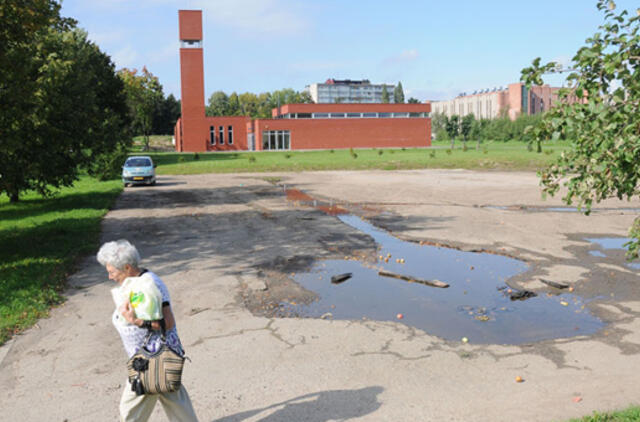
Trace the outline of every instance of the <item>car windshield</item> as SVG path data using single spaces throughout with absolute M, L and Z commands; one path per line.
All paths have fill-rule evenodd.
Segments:
M 126 161 L 125 166 L 126 167 L 150 167 L 151 165 L 151 160 L 147 158 L 131 158 Z

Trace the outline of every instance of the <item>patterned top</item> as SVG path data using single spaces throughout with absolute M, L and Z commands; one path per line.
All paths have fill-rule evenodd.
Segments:
M 118 305 L 112 314 L 112 322 L 121 337 L 127 355 L 131 358 L 142 346 L 148 333 L 148 330 L 129 323 L 125 319 L 118 310 Z M 177 333 L 177 327 L 175 326 L 171 329 L 166 331 L 166 345 L 183 357 L 184 351 Z M 170 298 L 168 290 L 166 286 L 163 282 L 155 273 L 144 270 L 141 277 L 151 277 L 162 294 L 162 300 L 163 304 L 170 303 Z M 161 336 L 160 332 L 154 331 L 145 349 L 152 353 L 158 350 L 161 345 Z

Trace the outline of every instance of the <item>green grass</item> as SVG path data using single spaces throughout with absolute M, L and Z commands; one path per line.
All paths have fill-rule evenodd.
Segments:
M 24 193 L 18 203 L 10 204 L 6 195 L 0 195 L 0 344 L 4 343 L 10 336 L 35 324 L 39 318 L 47 315 L 51 307 L 62 302 L 61 292 L 78 259 L 83 256 L 94 253 L 99 242 L 100 222 L 122 189 L 121 181 L 100 182 L 88 177 L 84 177 L 71 188 L 63 188 L 55 198 L 44 199 L 35 193 Z
M 588 416 L 578 419 L 572 419 L 567 422 L 636 422 L 640 421 L 640 407 L 630 407 L 630 408 L 620 411 L 613 412 L 609 413 L 602 413 L 596 412 L 592 415 Z
M 483 170 L 537 170 L 551 163 L 561 151 L 567 148 L 567 144 L 560 143 L 545 146 L 543 154 L 528 150 L 524 142 L 493 142 L 481 144 L 479 151 L 475 147 L 475 143 L 469 143 L 465 152 L 459 142 L 453 150 L 449 150 L 449 143 L 439 143 L 430 148 L 386 149 L 356 149 L 353 155 L 349 149 L 313 151 L 234 152 L 191 153 L 155 152 L 149 153 L 158 165 L 158 175 L 216 173 L 329 170 L 362 170 L 379 169 L 383 170 L 441 168 L 457 168 Z

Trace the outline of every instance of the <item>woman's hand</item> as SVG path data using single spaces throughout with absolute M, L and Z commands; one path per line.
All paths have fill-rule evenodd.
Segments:
M 125 320 L 131 324 L 137 325 L 136 322 L 136 316 L 135 311 L 131 305 L 128 301 L 125 301 L 119 308 L 119 310 L 121 314 L 125 319 Z

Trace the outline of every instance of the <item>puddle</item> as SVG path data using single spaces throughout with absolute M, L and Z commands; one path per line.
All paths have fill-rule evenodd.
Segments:
M 603 238 L 586 238 L 585 240 L 589 241 L 589 242 L 597 244 L 600 248 L 605 249 L 624 249 L 624 250 L 628 249 L 623 246 L 632 239 L 628 238 L 609 237 Z
M 330 203 L 329 208 L 342 210 L 334 214 L 344 223 L 372 237 L 379 246 L 378 255 L 383 258 L 374 265 L 354 260 L 333 260 L 319 261 L 306 273 L 297 273 L 294 278 L 303 287 L 318 294 L 319 299 L 309 305 L 281 303 L 282 314 L 350 320 L 367 319 L 385 321 L 398 321 L 398 313 L 403 315 L 401 322 L 448 340 L 459 341 L 465 336 L 471 343 L 486 344 L 519 344 L 543 340 L 593 334 L 605 325 L 587 310 L 581 298 L 570 294 L 551 296 L 545 294 L 522 301 L 511 301 L 507 293 L 506 280 L 528 269 L 528 265 L 521 261 L 495 254 L 467 252 L 446 248 L 403 241 Z M 449 284 L 449 288 L 437 288 L 378 275 L 380 270 L 424 280 L 440 280 Z M 317 208 L 328 205 L 317 201 L 305 194 L 291 193 L 285 190 L 289 199 Z M 340 284 L 333 284 L 330 277 L 350 272 L 353 276 Z M 403 258 L 404 264 L 395 261 Z
M 589 251 L 589 254 L 593 256 L 606 258 L 606 256 L 603 252 L 595 250 L 596 251 Z

